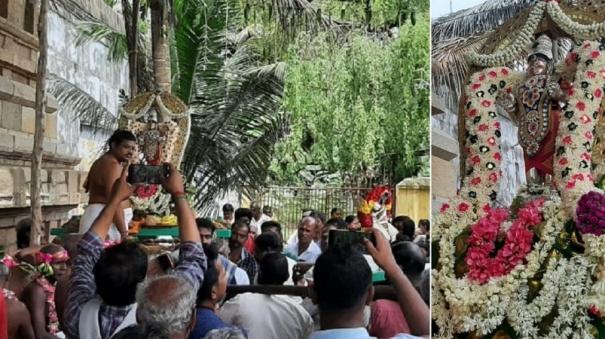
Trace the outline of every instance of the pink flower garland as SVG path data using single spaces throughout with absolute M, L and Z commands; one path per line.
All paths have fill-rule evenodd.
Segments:
M 506 234 L 504 246 L 498 251 L 495 257 L 490 256 L 495 248 L 495 242 L 499 233 L 502 223 L 507 220 L 510 210 L 502 208 L 489 210 L 478 222 L 471 226 L 471 234 L 467 241 L 469 245 L 465 260 L 468 267 L 467 277 L 473 281 L 483 284 L 492 278 L 508 274 L 519 264 L 523 262 L 527 254 L 531 251 L 534 233 L 530 229 L 543 221 L 540 210 L 544 203 L 543 198 L 529 202 L 519 209 L 517 217 Z

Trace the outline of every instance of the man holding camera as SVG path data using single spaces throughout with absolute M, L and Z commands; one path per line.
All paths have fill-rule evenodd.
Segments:
M 116 130 L 108 140 L 109 150 L 93 163 L 84 186 L 89 194 L 89 203 L 80 221 L 79 233 L 83 234 L 89 230 L 95 220 L 110 200 L 113 183 L 120 177 L 124 164 L 130 162 L 136 150 L 136 137 L 130 131 L 122 130 Z M 128 224 L 132 216 L 132 210 L 128 204 L 128 200 L 124 200 L 116 212 L 113 218 L 113 223 L 107 235 L 107 240 L 119 240 L 128 236 Z

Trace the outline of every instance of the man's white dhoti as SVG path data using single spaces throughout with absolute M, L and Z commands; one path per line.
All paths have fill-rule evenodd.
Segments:
M 94 222 L 101 213 L 106 204 L 94 203 L 87 206 L 83 215 L 81 218 L 79 228 L 79 233 L 82 234 L 88 231 L 91 227 Z M 121 236 L 116 226 L 112 224 L 109 230 L 108 235 L 106 240 L 121 240 Z M 125 208 L 124 211 L 124 220 L 127 227 L 133 217 L 133 213 L 132 208 Z

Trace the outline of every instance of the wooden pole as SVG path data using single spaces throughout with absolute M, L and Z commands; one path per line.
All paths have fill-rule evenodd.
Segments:
M 30 241 L 30 245 L 39 245 L 42 232 L 43 219 L 42 215 L 41 196 L 41 181 L 40 177 L 42 166 L 42 161 L 45 121 L 46 97 L 45 93 L 47 69 L 47 50 L 48 46 L 47 35 L 47 24 L 48 0 L 41 0 L 38 25 L 39 45 L 39 52 L 37 72 L 35 102 L 35 127 L 34 142 L 32 154 L 31 175 L 31 185 L 30 194 L 32 223 Z

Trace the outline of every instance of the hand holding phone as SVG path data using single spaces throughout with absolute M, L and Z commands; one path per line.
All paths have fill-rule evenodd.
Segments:
M 368 239 L 371 243 L 376 244 L 376 239 L 373 233 L 362 231 L 336 230 L 330 230 L 328 236 L 328 247 L 339 246 L 347 247 L 351 247 L 358 250 L 363 253 L 367 253 L 365 243 L 365 239 Z

